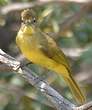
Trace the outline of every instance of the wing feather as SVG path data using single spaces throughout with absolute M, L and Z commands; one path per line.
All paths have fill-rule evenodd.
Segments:
M 43 54 L 52 59 L 58 63 L 63 64 L 65 67 L 66 65 L 66 67 L 70 72 L 70 67 L 66 57 L 64 54 L 57 45 L 53 39 L 48 36 L 49 35 L 44 34 L 42 37 L 42 39 L 46 40 L 46 43 L 42 42 L 39 43 L 39 47 L 43 53 Z M 40 36 L 41 36 L 41 35 L 40 34 Z M 44 36 L 44 37 L 43 38 L 43 36 Z

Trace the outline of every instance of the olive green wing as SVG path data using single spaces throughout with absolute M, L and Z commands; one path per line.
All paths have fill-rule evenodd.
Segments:
M 52 59 L 58 63 L 63 64 L 70 72 L 70 67 L 66 57 L 59 47 L 57 46 L 54 40 L 47 35 L 44 34 L 42 38 L 43 39 L 47 41 L 43 42 L 40 42 L 40 48 L 43 53 L 43 54 Z

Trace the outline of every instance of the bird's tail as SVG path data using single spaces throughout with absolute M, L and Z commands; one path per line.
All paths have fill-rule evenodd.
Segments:
M 71 77 L 65 78 L 64 79 L 68 85 L 74 97 L 78 104 L 83 104 L 85 102 L 85 98 L 83 94 L 75 81 L 71 75 L 69 76 Z

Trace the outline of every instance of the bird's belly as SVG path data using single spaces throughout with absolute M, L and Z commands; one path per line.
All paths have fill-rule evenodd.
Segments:
M 36 64 L 39 64 L 44 65 L 44 63 L 46 63 L 48 61 L 44 55 L 40 52 L 34 49 L 35 50 L 25 50 L 27 51 L 23 50 L 25 51 L 23 52 L 25 57 L 30 61 L 31 61 Z
M 25 57 L 30 61 L 31 61 L 35 64 L 37 64 L 50 70 L 57 72 L 59 74 L 63 73 L 64 78 L 65 77 L 69 75 L 67 69 L 64 67 L 66 66 L 64 66 L 60 64 L 59 64 L 53 60 L 47 57 L 39 51 L 33 50 L 35 51 L 29 51 L 23 52 Z
M 42 53 L 41 52 L 36 49 L 38 48 L 33 47 L 35 48 L 31 48 L 28 44 L 29 47 L 23 46 L 25 47 L 21 49 L 22 52 L 25 57 L 30 61 L 32 61 L 32 62 L 37 64 L 42 63 L 44 58 L 43 57 Z

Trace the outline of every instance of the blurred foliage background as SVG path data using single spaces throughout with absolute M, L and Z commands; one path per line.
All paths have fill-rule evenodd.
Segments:
M 19 49 L 16 45 L 15 40 L 18 29 L 19 30 L 21 23 L 20 14 L 23 9 L 31 6 L 36 13 L 37 20 L 38 18 L 39 28 L 43 31 L 45 32 L 55 39 L 57 43 L 62 49 L 68 58 L 72 69 L 73 71 L 73 75 L 86 95 L 88 101 L 92 100 L 92 8 L 90 4 L 86 5 L 74 2 L 66 3 L 67 2 L 54 1 L 46 0 L 48 1 L 42 0 L 0 0 L 0 48 L 17 59 L 26 64 L 23 57 L 20 53 Z M 50 103 L 48 99 L 32 86 L 30 85 L 23 79 L 11 72 L 12 73 L 3 71 L 5 72 L 0 72 L 0 110 L 55 110 L 54 106 Z M 55 89 L 62 95 L 67 98 L 74 103 L 75 103 L 71 94 L 67 86 L 63 80 L 56 75 L 52 72 L 33 64 L 30 64 L 29 67 L 31 69 L 42 78 L 45 80 Z

